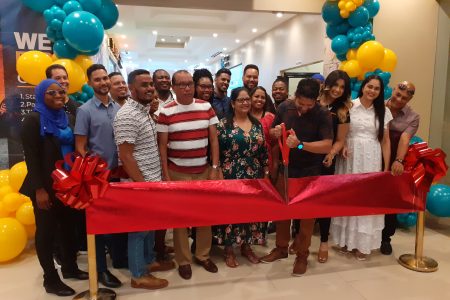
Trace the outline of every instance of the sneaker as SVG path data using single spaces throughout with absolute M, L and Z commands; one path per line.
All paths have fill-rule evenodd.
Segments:
M 288 255 L 287 250 L 283 250 L 282 248 L 276 247 L 267 255 L 261 258 L 260 259 L 261 262 L 266 263 L 270 263 L 275 261 L 284 259 L 288 258 Z
M 392 253 L 392 247 L 390 243 L 391 242 L 386 241 L 382 241 L 381 244 L 380 248 L 380 252 L 384 255 L 391 255 Z
M 163 261 L 155 261 L 149 265 L 147 267 L 148 271 L 152 273 L 153 272 L 163 271 L 167 271 L 173 269 L 175 269 L 176 266 L 173 260 L 165 260 Z
M 292 273 L 293 276 L 301 276 L 306 273 L 307 267 L 307 257 L 297 256 L 295 260 L 295 261 Z
M 161 279 L 149 274 L 138 278 L 131 277 L 131 287 L 136 288 L 148 289 L 152 290 L 164 288 L 168 286 L 168 281 L 165 279 Z

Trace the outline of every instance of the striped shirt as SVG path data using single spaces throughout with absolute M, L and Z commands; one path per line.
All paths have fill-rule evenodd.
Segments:
M 209 103 L 195 98 L 192 103 L 188 105 L 184 105 L 180 104 L 175 100 L 163 107 L 161 110 L 156 128 L 158 132 L 168 132 L 168 167 L 174 171 L 183 173 L 196 174 L 204 172 L 207 167 L 207 153 L 209 133 L 209 126 L 217 124 L 218 120 L 214 111 Z
M 116 115 L 114 122 L 114 131 L 117 147 L 125 142 L 134 145 L 133 157 L 134 157 L 145 181 L 161 181 L 161 166 L 159 152 L 157 144 L 156 131 L 156 126 L 149 114 L 149 105 L 145 106 L 130 98 L 121 108 Z

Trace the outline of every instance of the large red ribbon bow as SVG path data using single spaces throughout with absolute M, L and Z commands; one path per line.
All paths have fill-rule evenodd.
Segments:
M 83 209 L 89 206 L 95 200 L 104 196 L 109 184 L 108 181 L 110 172 L 107 168 L 107 163 L 97 155 L 91 155 L 83 157 L 79 154 L 75 153 L 65 155 L 64 160 L 57 161 L 55 165 L 56 169 L 52 173 L 52 177 L 54 181 L 53 188 L 56 193 L 56 197 L 66 205 L 76 209 Z M 63 167 L 65 162 L 71 168 L 69 172 Z

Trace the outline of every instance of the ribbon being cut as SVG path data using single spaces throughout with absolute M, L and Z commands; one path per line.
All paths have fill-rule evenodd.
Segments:
M 176 182 L 107 183 L 108 172 L 104 162 L 96 156 L 82 158 L 76 155 L 70 173 L 63 169 L 61 161 L 53 173 L 54 187 L 57 192 L 57 197 L 67 205 L 77 208 L 87 207 L 87 233 L 98 234 L 141 231 L 192 226 L 199 226 L 257 221 L 327 217 L 384 214 L 423 211 L 425 207 L 426 195 L 432 182 L 441 179 L 446 173 L 445 154 L 439 149 L 431 150 L 425 142 L 410 146 L 405 162 L 405 174 L 396 177 L 387 172 L 310 177 L 289 179 L 289 199 L 288 204 L 268 180 L 228 180 Z M 247 208 L 237 210 L 237 206 Z

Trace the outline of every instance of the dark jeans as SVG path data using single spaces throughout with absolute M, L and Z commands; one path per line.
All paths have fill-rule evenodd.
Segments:
M 64 206 L 59 200 L 55 200 L 52 207 L 48 210 L 40 209 L 34 200 L 33 202 L 36 225 L 35 243 L 38 259 L 44 272 L 44 276 L 46 280 L 57 277 L 57 272 L 54 266 L 53 255 L 54 246 L 57 230 L 60 229 L 61 233 L 59 242 L 61 251 L 61 272 L 71 272 L 78 269 L 76 251 L 77 253 L 75 238 L 75 225 L 74 221 L 75 217 L 74 210 L 69 207 Z
M 329 232 L 331 222 L 331 218 L 319 218 L 318 221 L 320 230 L 321 242 L 324 243 L 328 242 Z
M 97 272 L 103 272 L 107 271 L 106 252 L 107 246 L 113 262 L 117 262 L 126 263 L 127 259 L 126 254 L 128 245 L 127 244 L 127 238 L 123 237 L 129 235 L 126 233 L 120 233 L 118 234 L 96 235 L 96 254 L 97 268 Z
M 385 226 L 382 232 L 382 241 L 386 242 L 390 242 L 391 240 L 391 238 L 395 233 L 397 225 L 397 215 L 395 214 L 388 214 L 386 215 L 385 216 Z

